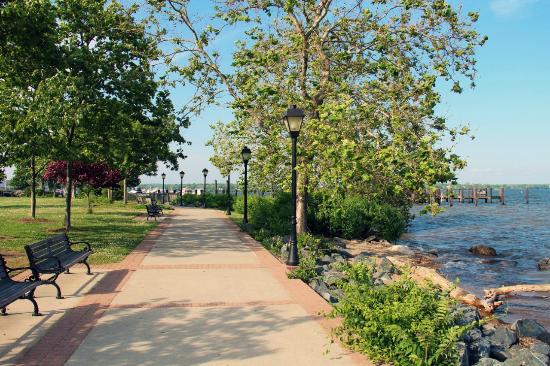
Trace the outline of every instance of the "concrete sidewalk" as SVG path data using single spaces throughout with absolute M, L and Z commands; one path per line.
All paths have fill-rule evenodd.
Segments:
M 335 324 L 318 315 L 319 311 L 328 311 L 331 307 L 306 285 L 300 281 L 287 279 L 284 266 L 247 235 L 241 232 L 220 211 L 190 208 L 183 208 L 159 225 L 159 229 L 147 239 L 115 269 L 102 275 L 90 291 L 47 331 L 19 357 L 18 364 L 25 365 L 307 365 L 370 365 L 366 358 L 348 352 L 330 341 L 329 329 Z

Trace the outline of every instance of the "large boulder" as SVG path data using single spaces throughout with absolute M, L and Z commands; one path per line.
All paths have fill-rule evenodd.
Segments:
M 494 359 L 490 358 L 482 358 L 474 365 L 477 366 L 493 366 L 502 365 L 502 363 Z
M 516 331 L 517 335 L 521 338 L 525 337 L 529 337 L 537 339 L 550 345 L 550 333 L 539 323 L 535 320 L 531 319 L 519 319 L 512 325 L 512 329 Z
M 471 362 L 475 362 L 484 358 L 490 358 L 490 348 L 491 346 L 489 341 L 485 338 L 480 338 L 469 345 L 469 358 Z
M 521 349 L 503 363 L 503 365 L 510 366 L 547 366 L 549 361 L 548 356 L 535 352 L 529 349 Z
M 539 271 L 543 271 L 550 270 L 550 257 L 546 258 L 544 258 L 539 261 L 537 265 L 537 267 Z
M 496 256 L 497 254 L 496 250 L 493 248 L 489 246 L 483 245 L 474 245 L 476 246 L 472 246 L 469 250 L 471 253 L 483 256 Z
M 488 337 L 488 339 L 492 346 L 501 346 L 507 349 L 518 342 L 518 336 L 515 332 L 510 329 L 504 327 L 500 327 L 495 329 L 494 333 Z

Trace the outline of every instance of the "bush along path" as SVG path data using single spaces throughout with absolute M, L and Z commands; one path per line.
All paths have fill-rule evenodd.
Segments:
M 306 234 L 299 237 L 301 260 L 300 266 L 289 273 L 289 277 L 302 279 L 335 308 L 330 316 L 342 318 L 342 324 L 334 330 L 334 334 L 352 349 L 367 354 L 372 360 L 387 362 L 397 365 L 506 365 L 511 366 L 530 365 L 543 366 L 550 365 L 550 332 L 534 320 L 519 320 L 511 325 L 502 323 L 492 316 L 482 317 L 479 310 L 473 306 L 462 304 L 451 296 L 452 288 L 443 289 L 429 280 L 419 281 L 413 274 L 409 266 L 397 265 L 391 261 L 400 258 L 399 263 L 421 263 L 426 266 L 436 266 L 428 253 L 418 253 L 409 248 L 372 237 L 360 242 L 335 238 L 331 240 Z M 261 242 L 282 260 L 287 257 L 285 238 L 274 237 Z

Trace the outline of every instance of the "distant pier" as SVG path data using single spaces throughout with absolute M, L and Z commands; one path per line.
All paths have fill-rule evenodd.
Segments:
M 436 203 L 440 205 L 443 202 L 447 202 L 452 207 L 454 202 L 463 203 L 470 203 L 476 206 L 480 203 L 486 203 L 490 204 L 494 203 L 505 204 L 505 190 L 503 186 L 497 189 L 490 187 L 474 187 L 476 186 L 468 188 L 459 188 L 453 189 L 451 186 L 444 190 L 440 188 L 436 188 L 434 191 L 426 190 L 421 198 L 417 199 L 413 196 L 412 198 L 414 203 Z M 527 205 L 529 202 L 529 188 L 525 188 L 524 193 L 524 200 Z

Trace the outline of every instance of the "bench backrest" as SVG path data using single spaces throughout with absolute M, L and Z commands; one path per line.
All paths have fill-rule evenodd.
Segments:
M 39 264 L 46 258 L 52 256 L 58 256 L 66 252 L 70 249 L 69 241 L 67 235 L 64 233 L 62 233 L 36 243 L 24 246 L 31 266 Z
M 6 264 L 4 257 L 1 254 L 0 257 L 0 284 L 4 282 L 11 281 L 11 280 L 7 271 Z

